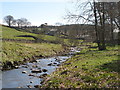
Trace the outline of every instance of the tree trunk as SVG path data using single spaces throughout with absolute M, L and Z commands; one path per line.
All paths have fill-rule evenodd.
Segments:
M 110 20 L 111 24 L 111 40 L 110 40 L 112 44 L 114 44 L 114 40 L 113 29 L 113 18 L 111 16 Z
M 102 45 L 100 50 L 105 50 L 106 49 L 105 42 L 105 15 L 104 2 L 102 2 L 102 8 L 103 6 L 102 11 L 103 11 L 102 14 L 103 12 L 102 19 L 102 27 L 101 25 L 102 29 L 102 33 L 101 40 Z
M 97 26 L 98 26 L 97 18 L 96 7 L 96 2 L 94 0 L 94 11 L 95 23 L 95 27 L 96 35 L 96 39 L 98 46 L 98 48 L 100 48 L 100 44 L 99 39 L 98 30 Z
M 102 10 L 103 15 L 100 14 L 101 12 L 99 9 L 102 9 L 99 7 L 96 8 L 96 2 L 94 2 L 94 11 L 95 23 L 96 37 L 99 51 L 100 50 L 105 50 L 106 49 L 105 42 L 105 33 L 104 35 L 105 31 L 105 21 L 104 8 L 104 4 L 102 1 L 102 7 L 103 7 Z M 97 14 L 97 10 L 96 12 L 97 8 L 98 10 L 100 21 L 101 27 L 102 28 L 98 29 L 98 25 Z M 100 6 L 100 3 L 99 4 Z
M 9 27 L 11 27 L 10 19 L 8 25 L 9 23 Z

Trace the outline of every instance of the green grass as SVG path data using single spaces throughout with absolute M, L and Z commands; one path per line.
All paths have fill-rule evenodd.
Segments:
M 21 39 L 34 40 L 32 37 L 18 37 L 16 36 L 23 35 L 29 35 L 37 37 L 42 37 L 43 40 L 52 41 L 53 41 L 57 38 L 53 36 L 43 35 L 42 35 L 31 33 L 19 31 L 15 29 L 3 26 L 0 26 L 1 29 L 2 27 L 1 31 L 2 29 L 2 38 L 11 39 Z
M 116 47 L 107 47 L 107 50 L 102 51 L 98 51 L 98 50 L 94 48 L 85 49 L 79 53 L 68 60 L 53 73 L 49 76 L 51 78 L 49 79 L 48 79 L 42 87 L 53 88 L 113 88 L 120 87 L 120 60 L 119 61 L 118 57 L 120 58 L 120 56 L 118 54 L 118 46 L 114 46 Z
M 62 46 L 63 45 L 57 44 L 41 43 L 24 43 L 8 42 L 3 42 L 2 45 L 2 60 L 3 62 L 10 61 L 21 61 L 25 59 L 23 58 L 31 58 L 33 56 L 41 56 L 39 55 L 46 56 L 51 56 L 56 54 L 53 50 L 57 51 L 55 52 L 60 52 L 60 51 L 62 52 L 64 50 Z
M 3 26 L 0 26 L 1 29 L 2 27 L 2 38 L 11 39 L 21 39 L 34 40 L 33 38 L 29 37 L 18 37 L 16 36 L 23 35 L 27 35 L 38 36 L 36 34 L 25 32 L 18 31 L 15 29 Z

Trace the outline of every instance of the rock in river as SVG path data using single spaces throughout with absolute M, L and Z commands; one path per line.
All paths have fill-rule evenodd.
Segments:
M 27 76 L 34 76 L 36 75 L 30 74 Z
M 15 69 L 18 69 L 19 67 L 20 66 L 15 66 Z
M 41 73 L 43 71 L 38 69 L 34 69 L 30 72 L 35 73 Z
M 43 78 L 43 77 L 47 76 L 47 73 L 45 73 L 41 75 L 40 74 L 39 78 Z
M 49 70 L 45 69 L 42 69 L 43 72 L 47 72 Z
M 57 64 L 55 61 L 53 64 Z
M 30 83 L 33 83 L 33 81 L 30 81 Z
M 35 65 L 32 65 L 33 68 L 37 68 L 39 66 Z
M 52 66 L 52 63 L 49 63 L 48 66 Z
M 34 87 L 36 88 L 40 88 L 40 85 L 35 85 Z
M 32 86 L 31 85 L 27 85 L 28 88 L 32 88 Z
M 26 74 L 27 72 L 28 71 L 23 71 L 21 72 Z

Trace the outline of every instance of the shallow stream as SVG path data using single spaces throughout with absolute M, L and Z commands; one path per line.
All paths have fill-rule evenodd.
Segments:
M 69 58 L 75 53 L 78 52 L 80 52 L 73 48 L 72 48 L 70 53 L 68 55 L 64 56 L 58 56 L 49 58 L 45 58 L 36 60 L 36 62 L 31 63 L 27 63 L 18 67 L 17 69 L 14 69 L 6 71 L 0 72 L 0 77 L 2 74 L 2 78 L 0 78 L 0 81 L 2 81 L 0 84 L 2 83 L 2 86 L 0 86 L 0 88 L 36 88 L 33 86 L 38 85 L 42 85 L 40 84 L 42 80 L 43 82 L 43 77 L 48 74 L 50 74 L 55 71 L 57 67 Z

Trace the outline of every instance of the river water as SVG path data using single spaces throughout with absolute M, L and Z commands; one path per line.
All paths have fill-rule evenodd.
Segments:
M 27 63 L 24 65 L 19 66 L 19 68 L 6 71 L 0 72 L 0 86 L 1 84 L 0 88 L 34 88 L 35 85 L 41 85 L 40 82 L 44 80 L 43 79 L 42 77 L 38 77 L 40 76 L 44 74 L 44 75 L 46 74 L 50 74 L 55 71 L 58 66 L 63 62 L 67 60 L 67 59 L 71 57 L 71 55 L 75 53 L 76 52 L 80 52 L 74 49 L 71 49 L 71 51 L 68 55 L 64 56 L 58 56 L 49 58 L 45 58 L 36 60 L 36 62 L 31 63 Z M 47 70 L 43 72 L 43 71 L 38 73 L 34 73 L 32 72 L 33 68 L 35 70 L 44 70 L 42 69 Z

